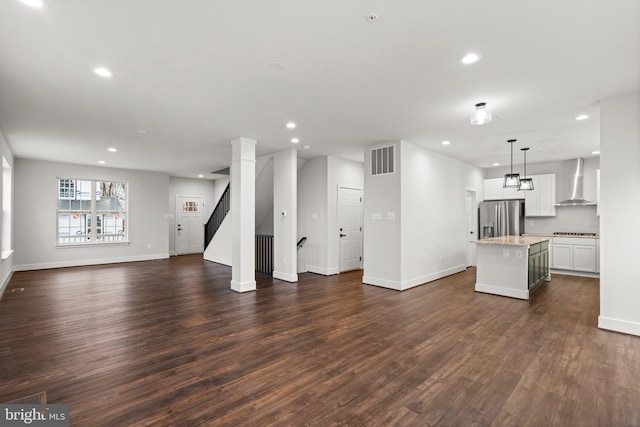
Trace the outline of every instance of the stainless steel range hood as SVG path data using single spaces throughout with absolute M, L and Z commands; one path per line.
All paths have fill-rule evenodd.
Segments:
M 570 170 L 569 183 L 569 194 L 571 194 L 569 199 L 559 202 L 554 206 L 589 206 L 596 205 L 596 203 L 584 199 L 584 158 L 579 158 L 568 162 L 570 163 L 568 170 Z

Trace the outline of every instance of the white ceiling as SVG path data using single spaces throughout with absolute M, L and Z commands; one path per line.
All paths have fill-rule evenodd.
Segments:
M 516 149 L 529 145 L 528 163 L 588 156 L 599 147 L 599 99 L 640 89 L 640 2 L 636 0 L 575 0 L 528 2 L 517 0 L 464 1 L 300 0 L 249 1 L 181 0 L 45 0 L 44 8 L 34 9 L 16 0 L 0 1 L 0 126 L 16 157 L 94 165 L 104 159 L 106 166 L 161 171 L 188 178 L 229 166 L 231 140 L 241 136 L 256 139 L 258 156 L 288 148 L 293 135 L 312 148 L 298 152 L 303 159 L 327 154 L 361 161 L 366 145 L 403 139 L 482 167 L 510 161 L 507 139 L 518 138 Z M 469 114 L 476 102 L 488 102 L 498 119 L 485 126 L 470 126 Z M 482 54 L 483 60 L 465 67 L 457 61 L 470 50 Z M 113 78 L 104 80 L 91 72 L 99 64 L 112 70 Z M 289 119 L 299 124 L 293 132 L 284 127 Z M 592 116 L 579 123 L 573 118 L 582 112 Z M 376 23 L 370 24 L 366 18 L 369 13 L 379 14 Z M 107 153 L 106 147 L 118 147 L 118 153 Z

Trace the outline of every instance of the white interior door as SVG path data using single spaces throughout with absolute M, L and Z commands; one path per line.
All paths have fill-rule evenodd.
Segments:
M 176 247 L 177 255 L 195 253 L 202 253 L 204 250 L 204 197 L 177 196 L 176 203 Z
M 339 268 L 341 272 L 346 271 L 353 270 L 361 268 L 362 252 L 362 190 L 358 189 L 346 188 L 340 187 L 338 193 L 338 206 L 339 244 Z
M 476 240 L 479 238 L 477 228 L 476 192 L 472 190 L 466 190 L 465 197 L 465 209 L 467 225 L 466 235 L 467 241 L 467 266 L 476 266 L 476 243 L 469 243 L 470 240 Z

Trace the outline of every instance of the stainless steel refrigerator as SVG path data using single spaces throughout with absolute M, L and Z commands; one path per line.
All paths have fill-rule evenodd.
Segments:
M 500 236 L 511 235 L 519 236 L 524 233 L 524 200 L 500 200 L 496 201 L 487 201 L 479 203 L 479 230 L 481 239 Z

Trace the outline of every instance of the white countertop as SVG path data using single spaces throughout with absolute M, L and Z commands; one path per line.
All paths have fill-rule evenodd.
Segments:
M 472 243 L 492 245 L 526 246 L 528 246 L 545 241 L 549 241 L 549 237 L 545 236 L 535 236 L 531 235 L 515 236 L 510 236 L 502 236 L 471 241 Z
M 526 236 L 530 236 L 551 237 L 561 237 L 582 238 L 593 238 L 598 239 L 601 237 L 598 235 L 592 236 L 580 235 L 564 234 L 542 233 L 527 233 L 523 235 Z

